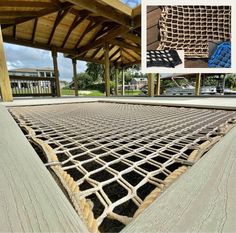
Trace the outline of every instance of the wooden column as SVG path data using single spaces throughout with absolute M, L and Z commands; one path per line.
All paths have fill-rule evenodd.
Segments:
M 200 95 L 201 87 L 201 75 L 199 72 L 197 75 L 196 73 L 196 77 L 195 90 L 195 95 L 199 96 Z
M 149 97 L 153 97 L 154 95 L 154 75 L 152 74 L 148 74 L 148 95 Z
M 104 50 L 105 54 L 105 86 L 106 96 L 110 96 L 110 68 L 109 53 L 109 45 L 110 44 L 106 43 L 104 48 L 105 52 Z
M 156 79 L 156 83 L 155 94 L 156 96 L 160 96 L 160 75 L 158 72 Z
M 8 102 L 13 101 L 12 91 L 10 83 L 9 75 L 8 72 L 6 59 L 4 51 L 3 40 L 2 36 L 1 25 L 0 26 L 0 91 L 2 98 L 2 99 L 4 102 Z
M 121 93 L 123 97 L 125 94 L 125 77 L 124 68 L 122 65 L 122 88 Z
M 52 49 L 52 55 L 53 61 L 54 73 L 56 84 L 56 89 L 58 98 L 59 97 L 61 96 L 60 90 L 59 75 L 58 67 L 57 58 L 57 51 L 54 49 Z
M 74 57 L 72 60 L 73 70 L 74 84 L 75 92 L 75 96 L 78 96 L 78 84 L 77 75 L 76 60 Z
M 118 75 L 119 72 L 118 67 L 114 67 L 116 68 L 115 71 L 115 95 L 118 96 L 118 90 L 119 82 L 118 78 L 119 74 Z

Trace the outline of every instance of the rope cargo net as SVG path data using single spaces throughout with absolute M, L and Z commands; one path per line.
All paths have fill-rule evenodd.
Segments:
M 160 35 L 160 43 L 157 50 L 173 49 L 180 50 L 184 50 L 186 58 L 208 58 L 209 54 L 209 42 L 213 41 L 216 42 L 222 41 L 226 41 L 230 40 L 231 28 L 231 6 L 163 6 L 161 16 L 159 21 Z
M 118 232 L 127 224 L 136 217 L 156 199 L 170 184 L 190 167 L 224 135 L 236 122 L 236 112 L 232 111 L 156 106 L 123 104 L 105 103 L 82 103 L 78 104 L 70 104 L 23 107 L 14 107 L 9 110 L 31 143 L 37 150 L 41 149 L 48 158 L 43 160 L 46 166 L 50 167 L 59 178 L 77 212 L 87 225 L 90 232 Z

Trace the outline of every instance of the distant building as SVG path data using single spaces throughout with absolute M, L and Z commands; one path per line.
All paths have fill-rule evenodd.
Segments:
M 54 70 L 50 68 L 21 68 L 19 69 L 13 69 L 8 71 L 10 76 L 16 76 L 33 77 L 54 77 Z
M 138 78 L 133 78 L 130 83 L 133 87 L 134 85 L 134 89 L 139 90 L 145 86 L 145 84 L 146 86 L 148 82 L 146 77 L 136 77 Z
M 8 71 L 10 77 L 22 77 L 22 80 L 12 79 L 11 80 L 11 87 L 15 90 L 21 90 L 30 91 L 35 88 L 44 88 L 49 89 L 50 83 L 49 81 L 39 80 L 32 80 L 33 77 L 38 78 L 36 77 L 45 78 L 54 78 L 54 70 L 50 68 L 22 68 L 18 69 L 13 69 Z M 27 80 L 27 78 L 32 78 L 29 80 Z M 25 76 L 25 80 L 24 78 Z

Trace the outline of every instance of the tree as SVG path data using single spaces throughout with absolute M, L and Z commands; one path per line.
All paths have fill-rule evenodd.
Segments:
M 98 64 L 89 62 L 88 61 L 86 65 L 87 67 L 87 68 L 85 72 L 92 78 L 93 82 L 101 82 L 103 79 L 104 73 L 104 69 L 102 64 Z
M 88 88 L 93 84 L 93 80 L 91 76 L 86 73 L 78 73 L 76 77 L 78 82 L 78 88 L 82 90 L 86 90 Z

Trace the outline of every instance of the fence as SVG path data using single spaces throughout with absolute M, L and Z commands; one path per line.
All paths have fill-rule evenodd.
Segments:
M 33 77 L 15 76 L 11 75 L 10 78 L 11 85 L 12 91 L 13 96 L 57 96 L 56 85 L 56 83 L 55 78 L 49 77 L 51 78 L 41 77 Z

